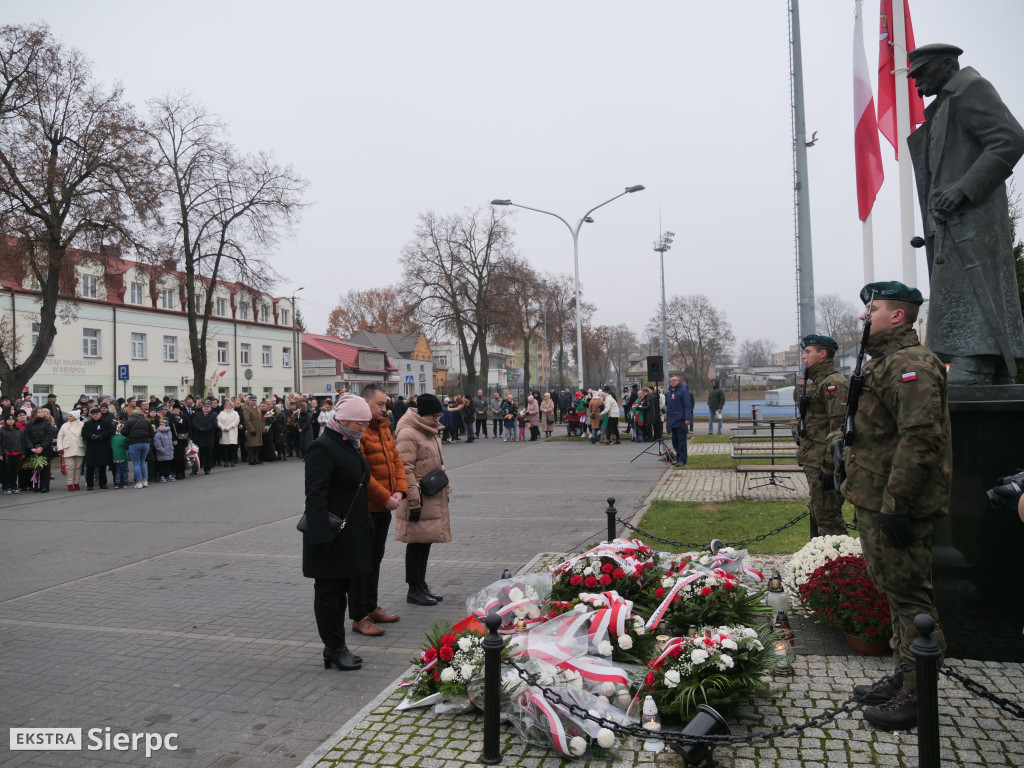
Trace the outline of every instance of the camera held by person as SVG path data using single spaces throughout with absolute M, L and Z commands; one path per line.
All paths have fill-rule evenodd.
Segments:
M 1017 509 L 1024 490 L 1024 470 L 1014 475 L 997 479 L 997 485 L 986 492 L 990 505 L 994 508 L 1004 508 L 1012 511 Z

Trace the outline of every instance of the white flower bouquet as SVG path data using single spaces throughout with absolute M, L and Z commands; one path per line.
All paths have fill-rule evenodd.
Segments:
M 807 580 L 813 572 L 826 563 L 839 557 L 850 555 L 862 555 L 862 548 L 859 540 L 845 535 L 831 535 L 814 538 L 792 556 L 784 583 L 787 592 L 794 604 L 800 604 L 800 588 Z

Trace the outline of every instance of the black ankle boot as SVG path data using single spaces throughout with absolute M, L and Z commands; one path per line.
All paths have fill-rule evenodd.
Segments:
M 869 685 L 856 685 L 853 690 L 855 699 L 867 705 L 877 705 L 886 703 L 899 694 L 903 686 L 903 670 L 897 670 L 887 681 L 877 681 Z
M 443 601 L 443 596 L 435 594 L 431 591 L 428 585 L 425 582 L 421 584 L 421 592 L 425 595 L 437 602 Z
M 332 662 L 339 670 L 346 671 L 357 670 L 361 668 L 362 658 L 351 653 L 347 646 L 342 646 L 341 648 L 335 649 L 330 649 L 324 648 L 323 653 L 324 669 L 330 669 Z
M 410 587 L 407 597 L 407 602 L 423 606 L 433 606 L 437 604 L 437 600 L 423 592 L 421 588 L 414 589 Z
M 882 705 L 864 707 L 864 719 L 875 727 L 884 730 L 904 730 L 916 727 L 918 722 L 917 697 L 917 691 L 903 687 L 895 697 Z

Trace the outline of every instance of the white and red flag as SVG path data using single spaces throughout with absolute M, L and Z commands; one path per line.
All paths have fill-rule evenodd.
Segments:
M 853 60 L 854 82 L 853 90 L 855 130 L 855 162 L 859 219 L 864 222 L 868 217 L 884 178 L 882 159 L 868 66 L 864 48 L 861 19 L 858 12 L 855 20 Z
M 894 33 L 891 22 L 893 0 L 881 0 L 880 9 L 878 84 L 878 101 L 877 122 L 879 131 L 894 147 L 897 159 L 898 155 L 895 62 L 895 44 Z M 912 80 L 908 79 L 907 84 L 909 100 L 910 132 L 925 121 L 923 100 L 918 94 Z M 903 0 L 906 47 L 907 52 L 916 49 L 909 8 L 909 0 Z M 906 68 L 906 61 L 901 61 L 900 68 Z

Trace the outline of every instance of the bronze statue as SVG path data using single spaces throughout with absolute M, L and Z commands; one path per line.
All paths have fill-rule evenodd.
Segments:
M 949 385 L 1011 384 L 1016 375 L 1018 362 L 1024 361 L 1024 329 L 1015 273 L 1005 181 L 1024 152 L 1024 129 L 1011 114 L 989 81 L 971 67 L 960 68 L 958 58 L 964 51 L 952 45 L 934 44 L 919 47 L 909 53 L 909 74 L 921 95 L 937 97 L 925 109 L 926 122 L 908 137 L 916 178 L 924 226 L 930 282 L 930 299 L 926 343 L 949 367 Z

